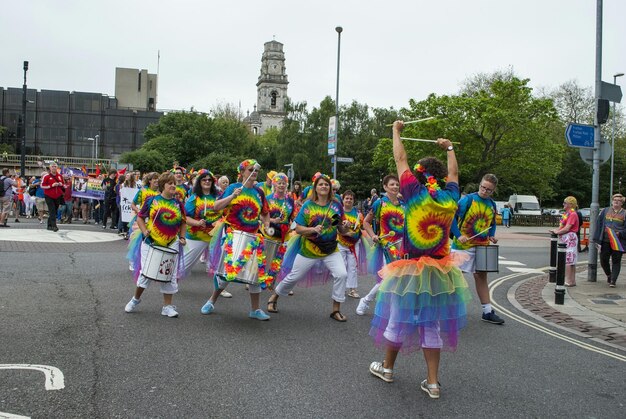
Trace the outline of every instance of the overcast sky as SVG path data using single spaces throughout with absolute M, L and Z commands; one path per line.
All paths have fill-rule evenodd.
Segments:
M 593 87 L 595 75 L 596 0 L 318 0 L 314 1 L 242 0 L 221 1 L 179 0 L 175 1 L 153 0 L 11 0 L 3 3 L 0 24 L 2 58 L 0 62 L 0 87 L 21 87 L 23 80 L 22 61 L 29 60 L 28 87 L 38 89 L 97 92 L 114 96 L 115 67 L 141 68 L 157 73 L 157 52 L 160 51 L 158 108 L 209 110 L 218 103 L 240 104 L 244 113 L 256 103 L 256 82 L 259 75 L 263 45 L 274 38 L 284 44 L 290 98 L 317 106 L 326 95 L 335 96 L 337 55 L 337 26 L 342 26 L 341 47 L 340 104 L 355 100 L 376 107 L 404 107 L 410 99 L 422 100 L 430 93 L 455 94 L 465 79 L 477 73 L 512 68 L 518 76 L 531 79 L 532 87 L 554 87 L 574 78 L 583 86 Z M 603 80 L 613 82 L 613 73 L 626 72 L 626 0 L 604 0 Z

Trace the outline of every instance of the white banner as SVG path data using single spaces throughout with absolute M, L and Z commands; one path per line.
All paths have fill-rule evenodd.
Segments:
M 129 222 L 133 215 L 131 205 L 134 198 L 139 189 L 137 188 L 125 188 L 120 188 L 120 214 L 122 222 Z

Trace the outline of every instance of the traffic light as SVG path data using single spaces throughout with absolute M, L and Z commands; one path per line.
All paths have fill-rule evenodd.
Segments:
M 603 124 L 607 122 L 609 115 L 609 101 L 606 99 L 598 99 L 598 107 L 597 116 L 598 124 Z

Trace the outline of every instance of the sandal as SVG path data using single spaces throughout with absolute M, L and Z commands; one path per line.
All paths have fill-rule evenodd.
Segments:
M 423 380 L 420 385 L 421 389 L 428 394 L 430 398 L 434 399 L 438 399 L 440 396 L 440 390 L 441 386 L 439 382 L 434 384 L 431 384 L 427 383 L 427 380 Z
M 346 322 L 347 319 L 346 318 L 340 311 L 334 311 L 330 314 L 330 318 L 339 322 Z
M 269 300 L 267 304 L 267 311 L 273 313 L 278 313 L 277 304 L 277 300 Z

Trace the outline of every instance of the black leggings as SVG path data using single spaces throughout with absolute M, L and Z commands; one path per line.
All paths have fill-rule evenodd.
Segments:
M 611 282 L 615 283 L 620 272 L 621 266 L 622 252 L 612 250 L 609 242 L 602 242 L 600 252 L 600 263 L 603 270 Z M 611 264 L 609 261 L 611 258 Z
M 58 198 L 52 198 L 45 195 L 45 201 L 47 205 L 48 209 L 48 214 L 47 227 L 50 229 L 56 227 L 57 216 L 57 212 L 60 205 L 60 201 L 62 200 L 62 197 Z

